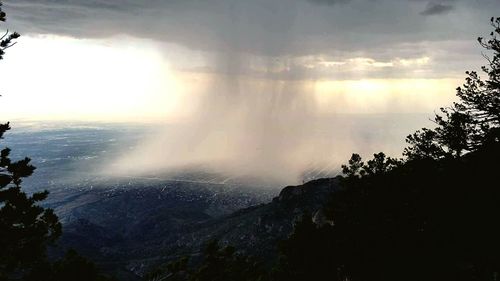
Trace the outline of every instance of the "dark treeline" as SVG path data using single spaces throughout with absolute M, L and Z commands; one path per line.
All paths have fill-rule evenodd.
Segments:
M 475 72 L 468 72 L 463 87 L 457 88 L 458 102 L 441 109 L 434 119 L 435 127 L 431 129 L 424 128 L 407 137 L 408 147 L 403 151 L 404 159 L 393 159 L 380 152 L 365 164 L 359 154 L 353 154 L 347 165 L 342 166 L 344 175 L 340 178 L 342 189 L 334 193 L 324 210 L 331 223 L 320 225 L 314 223 L 310 214 L 304 214 L 290 237 L 276 246 L 278 258 L 271 267 L 265 267 L 254 259 L 238 252 L 233 247 L 221 247 L 214 241 L 208 244 L 200 262 L 193 264 L 186 258 L 160 268 L 145 278 L 149 280 L 189 280 L 193 281 L 266 280 L 280 281 L 335 280 L 365 281 L 372 280 L 437 280 L 500 280 L 500 186 L 498 182 L 500 153 L 500 38 L 500 18 L 491 18 L 493 30 L 488 40 L 479 37 L 479 42 L 484 49 L 488 65 L 481 68 L 487 77 L 483 79 Z

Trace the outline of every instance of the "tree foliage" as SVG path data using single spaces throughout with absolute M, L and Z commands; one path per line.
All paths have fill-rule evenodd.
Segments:
M 149 281 L 163 280 L 174 281 L 231 281 L 235 280 L 248 281 L 267 281 L 268 276 L 261 263 L 249 256 L 237 252 L 235 248 L 231 246 L 221 247 L 217 240 L 212 240 L 207 243 L 202 254 L 202 261 L 195 266 L 189 267 L 189 258 L 185 257 L 170 263 L 163 267 L 147 275 L 145 279 Z
M 16 32 L 11 33 L 7 30 L 4 34 L 4 35 L 0 37 L 0 60 L 1 58 L 2 60 L 6 50 L 16 44 L 15 40 L 21 36 Z M 6 22 L 6 14 L 2 9 L 2 4 L 0 1 L 0 21 L 4 22 L 5 20 Z
M 47 281 L 71 281 L 76 280 L 94 281 L 109 280 L 99 274 L 94 264 L 80 256 L 73 251 L 69 251 L 65 257 L 54 263 L 47 259 L 47 248 L 53 244 L 61 234 L 61 224 L 52 209 L 41 207 L 40 203 L 46 199 L 49 193 L 45 191 L 28 194 L 20 187 L 24 178 L 31 176 L 36 168 L 31 163 L 30 157 L 15 161 L 10 158 L 11 149 L 5 148 L 0 151 L 0 281 L 6 280 Z M 6 50 L 15 44 L 20 35 L 16 32 L 12 33 L 8 31 L 0 38 L 0 60 L 4 55 Z M 3 139 L 5 133 L 11 129 L 9 123 L 0 124 L 0 140 Z M 0 1 L 0 21 L 7 20 Z
M 365 176 L 371 176 L 381 174 L 387 172 L 396 167 L 402 164 L 401 160 L 395 159 L 387 156 L 382 152 L 374 154 L 374 158 L 370 160 L 365 164 L 362 160 L 361 156 L 357 153 L 353 153 L 347 165 L 343 165 L 341 166 L 343 174 L 348 178 L 357 178 Z
M 61 234 L 61 225 L 53 210 L 44 208 L 38 205 L 41 201 L 45 200 L 48 194 L 47 190 L 29 195 L 24 192 L 21 188 L 22 179 L 31 175 L 36 168 L 30 164 L 30 158 L 25 158 L 14 162 L 10 157 L 10 148 L 3 148 L 0 153 L 0 271 L 0 280 L 10 279 L 14 276 L 22 276 L 37 266 L 39 262 L 44 260 L 47 246 L 53 243 Z M 0 39 L 0 59 L 5 55 L 5 50 L 15 44 L 14 40 L 18 38 L 20 34 L 7 32 Z M 10 123 L 0 124 L 0 140 L 4 135 L 10 128 Z M 1 9 L 0 2 L 0 20 L 5 22 L 6 14 Z
M 440 109 L 441 114 L 436 114 L 434 121 L 436 125 L 436 129 L 422 129 L 407 137 L 407 142 L 411 145 L 404 150 L 404 154 L 409 160 L 425 158 L 440 159 L 448 157 L 459 157 L 466 153 L 474 151 L 485 145 L 500 141 L 500 22 L 500 18 L 491 18 L 490 23 L 493 29 L 488 40 L 478 37 L 478 42 L 485 50 L 484 56 L 489 64 L 481 68 L 487 77 L 484 81 L 476 71 L 467 71 L 465 82 L 462 87 L 457 88 L 457 96 L 459 100 L 451 105 Z
M 343 280 L 343 271 L 339 257 L 331 254 L 334 247 L 338 240 L 333 237 L 332 227 L 330 225 L 318 226 L 313 222 L 310 214 L 306 213 L 302 217 L 295 225 L 294 231 L 289 238 L 280 242 L 278 246 L 279 256 L 278 260 L 271 272 L 271 280 L 276 281 L 291 281 L 314 280 L 318 281 L 327 280 L 334 281 L 339 280 Z

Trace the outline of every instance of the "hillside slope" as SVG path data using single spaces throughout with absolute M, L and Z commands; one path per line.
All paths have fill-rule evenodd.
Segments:
M 210 239 L 219 239 L 223 244 L 234 245 L 239 249 L 253 255 L 271 258 L 276 242 L 290 235 L 295 220 L 304 213 L 309 213 L 321 220 L 321 207 L 330 198 L 330 194 L 338 188 L 338 179 L 321 179 L 298 186 L 285 187 L 271 202 L 241 209 L 229 215 L 213 216 L 206 213 L 210 208 L 210 200 L 205 200 L 208 195 L 200 191 L 187 196 L 188 192 L 178 188 L 169 195 L 162 194 L 161 189 L 147 188 L 127 190 L 98 200 L 92 200 L 85 204 L 66 212 L 67 221 L 64 227 L 64 234 L 60 242 L 61 248 L 74 248 L 97 261 L 104 268 L 112 272 L 131 272 L 139 276 L 161 263 L 189 254 L 195 259 L 202 248 Z M 232 205 L 232 209 L 255 201 L 250 200 L 235 205 L 234 200 L 245 200 L 244 196 L 234 196 L 233 201 L 218 203 L 218 205 Z M 217 200 L 223 200 L 222 195 Z

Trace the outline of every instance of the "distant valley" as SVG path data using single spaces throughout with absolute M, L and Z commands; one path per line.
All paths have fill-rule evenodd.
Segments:
M 147 269 L 143 266 L 157 263 L 159 257 L 167 256 L 169 251 L 180 246 L 174 244 L 180 237 L 207 222 L 230 214 L 238 210 L 268 202 L 279 193 L 279 189 L 267 186 L 252 185 L 247 181 L 234 179 L 203 171 L 176 171 L 161 176 L 127 177 L 105 177 L 97 169 L 103 166 L 102 162 L 114 157 L 124 149 L 133 147 L 151 128 L 144 126 L 123 126 L 85 125 L 73 125 L 36 127 L 30 126 L 21 126 L 6 137 L 6 145 L 12 148 L 14 159 L 29 156 L 37 168 L 34 175 L 25 181 L 25 189 L 30 192 L 48 189 L 51 195 L 44 204 L 54 209 L 63 223 L 63 236 L 58 243 L 59 247 L 53 250 L 55 255 L 67 248 L 76 248 L 81 253 L 94 259 L 108 270 L 120 274 L 127 274 L 128 270 L 141 273 Z M 122 278 L 129 279 L 135 276 L 122 276 Z
M 187 255 L 194 257 L 208 240 L 216 238 L 226 245 L 233 245 L 248 253 L 270 258 L 269 253 L 274 253 L 276 243 L 291 233 L 295 218 L 306 212 L 321 220 L 321 207 L 338 186 L 336 179 L 326 179 L 313 181 L 302 186 L 284 188 L 279 184 L 274 184 L 262 179 L 226 176 L 199 168 L 181 169 L 160 174 L 137 176 L 110 176 L 103 172 L 109 161 L 139 145 L 141 140 L 153 132 L 155 127 L 146 125 L 66 124 L 49 124 L 37 124 L 17 125 L 6 138 L 6 145 L 13 148 L 13 159 L 29 156 L 37 168 L 34 175 L 26 180 L 24 187 L 29 192 L 47 189 L 51 194 L 44 204 L 54 209 L 63 224 L 63 235 L 50 254 L 57 256 L 69 248 L 74 248 L 84 255 L 90 257 L 102 268 L 123 280 L 136 280 L 159 264 Z M 336 173 L 331 166 L 314 165 L 304 173 L 303 182 L 320 178 L 333 177 Z

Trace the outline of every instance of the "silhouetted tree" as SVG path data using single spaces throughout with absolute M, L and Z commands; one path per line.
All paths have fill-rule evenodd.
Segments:
M 384 173 L 402 164 L 402 160 L 395 159 L 390 157 L 386 157 L 385 153 L 381 152 L 374 154 L 374 158 L 370 160 L 365 164 L 359 154 L 353 153 L 347 165 L 342 165 L 341 167 L 344 175 L 349 178 L 357 178 L 365 176 L 371 176 Z
M 204 258 L 202 263 L 197 270 L 193 272 L 189 279 L 191 281 L 230 281 L 234 280 L 251 281 L 266 281 L 266 274 L 261 264 L 251 257 L 243 254 L 237 253 L 235 248 L 231 246 L 220 247 L 217 240 L 213 240 L 207 244 L 204 253 Z
M 85 258 L 81 256 L 74 250 L 69 250 L 66 254 L 64 258 L 56 262 L 52 266 L 52 272 L 51 281 L 103 281 L 112 280 L 100 274 L 94 263 Z
M 312 280 L 321 281 L 327 281 L 344 280 L 342 262 L 339 244 L 340 240 L 336 239 L 332 226 L 329 225 L 319 226 L 314 223 L 310 214 L 305 213 L 299 221 L 295 224 L 294 231 L 289 238 L 280 242 L 278 246 L 279 256 L 278 260 L 272 271 L 272 280 L 279 281 L 283 280 L 292 281 Z
M 496 18 L 491 17 L 491 24 L 493 30 L 490 34 L 490 39 L 485 41 L 482 37 L 478 38 L 480 45 L 493 55 L 491 57 L 483 54 L 488 62 L 488 66 L 483 66 L 482 71 L 489 77 L 483 81 L 476 72 L 467 72 L 468 76 L 465 83 L 462 88 L 457 88 L 457 95 L 461 101 L 455 105 L 458 110 L 472 116 L 476 129 L 475 133 L 471 138 L 471 146 L 475 147 L 484 143 L 486 138 L 499 138 L 498 129 L 500 126 L 500 37 L 500 17 Z
M 343 165 L 341 166 L 343 174 L 351 178 L 362 176 L 365 174 L 365 171 L 363 170 L 364 164 L 360 155 L 355 153 L 353 153 L 348 163 L 348 165 Z
M 16 32 L 11 33 L 7 30 L 4 34 L 4 35 L 0 37 L 0 59 L 3 59 L 3 55 L 5 54 L 5 50 L 11 47 L 16 44 L 15 39 L 19 38 L 21 36 Z M 6 22 L 6 14 L 2 9 L 2 4 L 0 1 L 0 21 L 4 22 L 5 20 Z
M 202 262 L 192 267 L 189 267 L 189 259 L 184 257 L 152 272 L 146 276 L 145 280 L 152 281 L 160 280 L 171 281 L 231 281 L 235 280 L 248 281 L 264 281 L 268 280 L 268 275 L 261 263 L 249 256 L 237 252 L 235 248 L 231 246 L 221 247 L 217 240 L 210 240 L 207 244 L 202 254 Z
M 429 158 L 438 159 L 449 157 L 459 157 L 464 153 L 471 152 L 488 143 L 500 142 L 500 37 L 500 17 L 489 20 L 493 28 L 488 41 L 481 37 L 477 38 L 480 44 L 491 56 L 483 54 L 488 62 L 488 66 L 483 66 L 482 70 L 488 77 L 483 80 L 476 71 L 466 72 L 467 77 L 463 86 L 457 88 L 457 96 L 460 100 L 449 107 L 441 108 L 441 115 L 437 114 L 434 119 L 437 126 L 435 129 L 423 129 L 406 138 L 411 147 L 405 148 L 404 155 L 409 159 Z
M 188 266 L 189 261 L 189 257 L 186 256 L 162 266 L 156 268 L 144 276 L 144 280 L 151 281 L 158 281 L 162 280 L 175 281 L 188 281 L 190 274 L 192 274 L 191 270 Z
M 0 276 L 0 280 L 20 278 L 31 271 L 37 264 L 45 259 L 46 247 L 58 238 L 61 232 L 61 226 L 56 216 L 51 209 L 46 209 L 36 204 L 46 199 L 48 191 L 38 192 L 31 195 L 26 194 L 21 188 L 22 179 L 31 175 L 36 168 L 30 164 L 30 159 L 26 158 L 18 161 L 11 161 L 10 156 L 10 148 L 4 148 L 0 153 Z M 11 33 L 7 31 L 1 39 L 0 46 L 0 59 L 5 55 L 5 50 L 15 44 L 13 41 L 20 36 L 16 33 Z M 8 123 L 0 125 L 0 139 L 10 129 L 10 125 Z M 0 3 L 0 20 L 5 22 L 6 14 L 1 9 Z
M 49 262 L 46 255 L 48 246 L 52 245 L 61 234 L 61 224 L 52 209 L 42 207 L 38 204 L 47 198 L 49 191 L 37 192 L 29 195 L 21 189 L 22 179 L 31 176 L 35 169 L 28 157 L 14 162 L 10 157 L 11 149 L 5 148 L 0 151 L 0 281 L 7 280 L 60 281 L 75 281 L 79 280 L 94 281 L 108 280 L 97 272 L 95 265 L 91 262 L 78 255 L 73 251 L 69 251 L 64 258 L 54 263 Z M 6 50 L 15 44 L 15 39 L 19 38 L 20 34 L 7 31 L 0 39 L 0 59 L 2 59 Z M 0 124 L 0 139 L 3 139 L 4 135 L 10 128 L 10 123 Z M 7 20 L 0 1 L 0 21 Z

